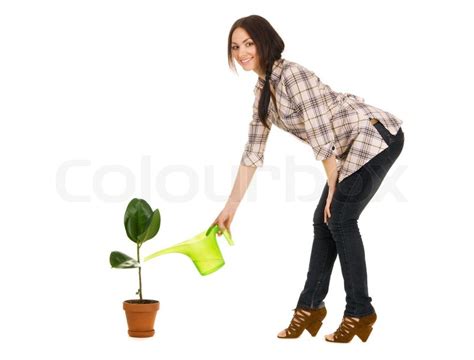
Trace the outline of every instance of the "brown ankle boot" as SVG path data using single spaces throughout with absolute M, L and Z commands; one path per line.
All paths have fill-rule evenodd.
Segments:
M 366 316 L 356 318 L 358 317 L 344 317 L 338 329 L 334 333 L 325 336 L 326 341 L 332 342 L 343 343 L 349 343 L 356 334 L 363 342 L 366 342 L 372 330 L 372 327 L 375 322 L 377 318 L 376 312 L 371 314 Z
M 278 334 L 278 338 L 296 338 L 300 336 L 304 330 L 308 330 L 313 337 L 317 334 L 322 324 L 322 320 L 326 317 L 327 311 L 325 307 L 317 309 L 310 309 L 298 308 L 294 309 L 294 314 L 289 326 L 289 327 L 282 331 Z

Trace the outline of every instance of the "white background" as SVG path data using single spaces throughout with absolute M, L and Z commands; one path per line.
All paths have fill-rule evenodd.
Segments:
M 247 1 L 225 2 L 197 1 L 94 1 L 2 1 L 0 6 L 1 242 L 0 354 L 3 359 L 104 357 L 121 359 L 149 357 L 171 359 L 312 358 L 395 359 L 434 355 L 470 358 L 472 330 L 472 194 L 471 181 L 473 71 L 472 38 L 474 27 L 467 1 Z M 335 265 L 327 302 L 328 315 L 316 339 L 305 333 L 296 341 L 277 340 L 276 334 L 288 325 L 306 275 L 312 241 L 312 217 L 324 181 L 322 164 L 313 159 L 311 149 L 274 127 L 268 141 L 265 166 L 259 170 L 233 222 L 234 248 L 219 240 L 227 264 L 216 273 L 202 278 L 187 257 L 177 254 L 163 256 L 144 265 L 144 295 L 161 301 L 153 339 L 129 339 L 121 301 L 135 297 L 138 276 L 134 270 L 111 270 L 107 258 L 113 249 L 134 255 L 133 243 L 126 238 L 122 216 L 130 198 L 142 197 L 163 214 L 161 232 L 142 248 L 145 255 L 193 236 L 206 229 L 220 211 L 231 188 L 247 134 L 256 75 L 239 71 L 238 77 L 228 69 L 226 55 L 228 30 L 237 17 L 260 14 L 270 21 L 287 44 L 283 57 L 308 67 L 336 91 L 361 95 L 366 102 L 396 114 L 404 121 L 405 148 L 378 193 L 359 219 L 366 251 L 370 291 L 379 319 L 367 344 L 355 339 L 348 345 L 325 343 L 323 335 L 335 331 L 343 315 L 345 297 L 338 259 Z

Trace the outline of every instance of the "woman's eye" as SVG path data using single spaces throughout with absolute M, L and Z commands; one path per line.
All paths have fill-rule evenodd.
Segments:
M 248 42 L 247 44 L 246 42 L 247 47 L 251 46 L 254 44 L 252 42 Z
M 238 48 L 238 46 L 232 46 L 232 50 L 237 50 Z

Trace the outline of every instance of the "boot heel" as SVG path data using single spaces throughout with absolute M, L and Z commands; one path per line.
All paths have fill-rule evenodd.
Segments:
M 310 324 L 306 329 L 311 335 L 311 336 L 315 337 L 317 334 L 322 325 L 322 322 L 317 322 Z
M 366 342 L 373 329 L 373 326 L 377 318 L 376 312 L 372 313 L 372 314 L 358 318 L 356 317 L 344 317 L 338 329 L 333 333 L 329 335 L 326 335 L 326 341 L 341 343 L 347 343 L 351 341 L 354 336 L 358 336 L 362 342 Z
M 360 329 L 356 334 L 360 339 L 362 342 L 366 342 L 371 333 L 373 329 L 371 325 L 370 326 L 363 328 Z
M 308 309 L 298 308 L 294 309 L 294 315 L 292 319 L 288 328 L 280 332 L 277 336 L 279 338 L 297 338 L 306 330 L 314 337 L 318 332 L 322 324 L 322 321 L 326 315 L 327 312 L 325 307 L 317 309 Z

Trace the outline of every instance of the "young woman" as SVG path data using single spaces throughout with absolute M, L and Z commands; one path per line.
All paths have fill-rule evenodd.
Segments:
M 335 92 L 311 71 L 296 63 L 283 59 L 284 42 L 268 21 L 256 14 L 236 20 L 230 29 L 228 41 L 228 65 L 235 70 L 235 60 L 245 71 L 253 71 L 258 75 L 253 108 L 253 118 L 249 125 L 249 134 L 233 189 L 225 206 L 213 223 L 230 231 L 230 225 L 257 167 L 262 166 L 266 141 L 273 124 L 311 145 L 316 159 L 322 161 L 327 176 L 327 180 L 313 218 L 314 238 L 307 277 L 289 326 L 278 334 L 278 338 L 296 338 L 306 329 L 313 336 L 317 335 L 326 314 L 324 299 L 327 294 L 332 270 L 337 254 L 340 260 L 346 295 L 346 307 L 341 324 L 335 332 L 325 337 L 328 342 L 349 342 L 356 335 L 365 343 L 371 332 L 376 316 L 368 291 L 364 248 L 358 226 L 358 217 L 376 192 L 385 176 L 402 151 L 404 140 L 404 134 L 401 128 L 402 121 L 390 113 L 364 103 L 364 99 L 351 94 Z

